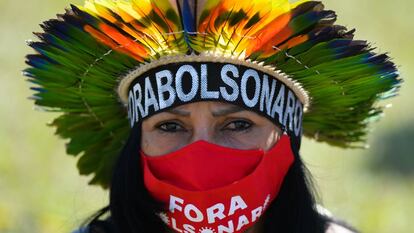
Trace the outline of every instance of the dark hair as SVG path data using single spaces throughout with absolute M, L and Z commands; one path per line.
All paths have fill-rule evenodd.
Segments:
M 114 171 L 110 193 L 110 203 L 108 207 L 101 210 L 100 214 L 96 215 L 90 224 L 90 232 L 125 233 L 157 233 L 166 232 L 166 225 L 154 214 L 161 210 L 161 205 L 151 198 L 144 185 L 138 152 L 140 149 L 141 125 L 136 125 L 132 130 L 131 134 L 127 142 L 120 155 Z M 264 233 L 288 232 L 291 233 L 324 233 L 327 227 L 328 219 L 320 215 L 316 210 L 316 202 L 312 184 L 309 173 L 300 158 L 297 147 L 292 146 L 295 156 L 295 161 L 288 172 L 277 198 L 270 205 L 263 217 Z M 110 217 L 106 220 L 102 222 L 97 219 L 107 211 L 110 211 Z M 101 227 L 101 231 L 93 230 Z

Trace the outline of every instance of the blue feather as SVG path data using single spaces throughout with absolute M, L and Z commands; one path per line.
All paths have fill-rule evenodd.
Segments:
M 197 0 L 178 0 L 177 3 L 179 7 L 185 36 L 185 40 L 188 45 L 190 45 L 190 42 L 189 37 L 195 32 L 196 32 L 196 3 Z
M 195 32 L 196 25 L 195 24 L 195 11 L 194 7 L 196 3 L 195 4 L 195 0 L 182 0 L 181 10 L 183 25 L 185 32 Z
M 40 93 L 45 93 L 49 91 L 44 88 L 40 87 L 30 87 L 31 90 L 36 91 Z
M 36 55 L 27 55 L 26 58 L 27 58 L 26 63 L 27 64 L 36 68 L 42 69 L 47 67 L 48 65 L 52 64 L 56 64 L 55 62 L 48 58 L 38 54 L 34 54 Z

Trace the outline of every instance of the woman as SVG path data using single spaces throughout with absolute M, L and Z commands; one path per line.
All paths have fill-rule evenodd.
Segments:
M 82 174 L 95 174 L 91 184 L 98 184 L 110 189 L 110 203 L 92 218 L 83 232 L 172 232 L 191 233 L 232 232 L 243 233 L 296 232 L 350 232 L 355 231 L 325 214 L 316 204 L 309 176 L 299 154 L 302 134 L 339 147 L 361 147 L 365 139 L 367 122 L 382 113 L 382 107 L 373 106 L 377 100 L 395 96 L 401 81 L 394 65 L 385 54 L 375 54 L 366 41 L 352 40 L 353 32 L 335 24 L 336 14 L 332 11 L 324 10 L 322 3 L 313 1 L 290 2 L 286 0 L 227 1 L 215 0 L 144 1 L 88 0 L 84 6 L 73 6 L 56 20 L 49 20 L 42 25 L 46 33 L 37 33 L 42 42 L 29 42 L 38 54 L 28 56 L 26 74 L 36 86 L 36 105 L 64 112 L 53 123 L 62 137 L 71 139 L 66 148 L 69 154 L 81 155 L 78 166 Z
M 113 219 L 117 221 L 122 232 L 139 232 L 144 229 L 148 232 L 175 232 L 163 228 L 164 226 L 157 218 L 153 218 L 153 209 L 161 211 L 162 207 L 148 206 L 153 201 L 146 191 L 141 172 L 137 167 L 140 161 L 136 153 L 141 148 L 143 154 L 156 161 L 164 156 L 169 157 L 168 164 L 173 166 L 163 178 L 167 179 L 172 176 L 182 181 L 181 185 L 188 189 L 201 190 L 197 186 L 217 184 L 217 179 L 224 179 L 232 172 L 240 171 L 241 167 L 232 167 L 234 161 L 223 158 L 223 167 L 218 163 L 207 164 L 214 154 L 214 150 L 207 154 L 206 158 L 186 163 L 186 160 L 194 156 L 202 156 L 202 154 L 193 152 L 186 155 L 180 153 L 194 145 L 203 141 L 229 148 L 234 148 L 240 150 L 253 150 L 258 148 L 268 151 L 277 145 L 281 146 L 280 141 L 282 137 L 286 137 L 280 128 L 269 120 L 252 111 L 227 103 L 207 101 L 188 104 L 155 114 L 142 122 L 141 128 L 135 128 L 117 166 L 113 184 L 118 184 L 111 188 L 111 200 L 110 209 Z M 265 217 L 252 225 L 248 222 L 256 217 L 254 209 L 246 207 L 249 211 L 246 223 L 250 226 L 247 231 L 236 231 L 249 233 L 262 232 L 351 232 L 342 227 L 343 223 L 336 222 L 317 212 L 311 185 L 307 180 L 306 171 L 299 157 L 295 157 L 293 164 L 285 178 L 284 183 L 275 201 L 270 205 Z M 163 221 L 179 232 L 186 223 L 179 225 L 174 218 L 161 215 Z M 223 201 L 223 218 L 226 212 L 231 212 L 231 193 L 233 188 L 229 187 L 226 191 L 228 199 Z M 96 219 L 92 221 L 92 228 L 105 228 L 108 233 L 115 230 L 108 230 L 108 221 L 100 221 Z M 230 227 L 234 230 L 245 220 L 242 214 L 237 216 L 235 220 L 230 220 Z M 169 205 L 175 204 L 176 209 L 184 209 L 185 203 L 169 199 Z M 220 230 L 214 231 L 206 231 L 210 229 L 220 229 L 221 224 L 217 224 L 213 227 L 206 228 L 198 227 L 203 230 L 196 232 L 220 232 Z M 229 224 L 225 224 L 221 232 L 233 232 L 224 230 L 229 228 Z M 236 156 L 235 150 L 229 150 L 229 156 Z M 174 156 L 183 156 L 176 162 L 170 154 Z M 181 169 L 186 169 L 187 165 L 192 167 L 187 171 L 180 173 Z M 260 191 L 254 190 L 252 195 L 261 195 Z M 258 209 L 265 205 L 265 198 Z M 205 147 L 201 149 L 208 151 L 210 147 Z M 198 200 L 190 200 L 191 204 Z M 210 213 L 207 209 L 202 212 Z M 240 209 L 243 214 L 247 212 Z M 257 186 L 252 182 L 252 187 Z M 188 232 L 193 232 L 190 227 Z M 257 184 L 261 180 L 255 180 Z M 174 179 L 168 180 L 173 183 Z M 195 171 L 191 169 L 197 167 Z M 247 182 L 243 180 L 238 182 Z

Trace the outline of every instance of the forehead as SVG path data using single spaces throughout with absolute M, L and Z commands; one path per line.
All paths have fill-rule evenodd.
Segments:
M 186 118 L 191 121 L 195 122 L 199 120 L 203 120 L 208 119 L 212 120 L 227 117 L 234 117 L 241 118 L 255 122 L 255 124 L 263 125 L 267 125 L 270 127 L 275 127 L 280 128 L 280 126 L 275 122 L 261 115 L 256 112 L 240 106 L 233 104 L 225 102 L 217 101 L 202 101 L 198 102 L 190 103 L 168 109 L 155 114 L 143 120 L 143 124 L 145 125 L 148 123 L 155 123 L 159 121 L 163 121 L 168 119 L 177 117 L 182 118 Z
M 255 112 L 234 104 L 224 102 L 216 101 L 202 101 L 198 102 L 181 105 L 173 108 L 168 109 L 162 112 L 185 116 L 209 114 L 215 117 L 219 117 L 227 115 L 234 113 L 239 113 L 252 114 L 259 115 L 255 113 Z M 161 112 L 154 115 L 163 114 Z
M 254 112 L 247 109 L 237 105 L 230 103 L 219 101 L 202 101 L 198 102 L 186 104 L 172 108 L 166 111 L 180 111 L 189 110 L 187 111 L 196 110 L 205 110 L 212 111 L 225 110 L 244 111 L 248 111 L 253 113 Z

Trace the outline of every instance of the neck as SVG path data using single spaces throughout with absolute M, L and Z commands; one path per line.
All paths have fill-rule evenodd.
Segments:
M 263 231 L 263 218 L 260 218 L 258 222 L 250 228 L 243 233 L 262 233 Z
M 258 222 L 250 228 L 243 232 L 244 233 L 262 233 L 263 231 L 263 218 L 260 218 Z M 176 232 L 169 228 L 167 229 L 167 233 L 174 233 Z

